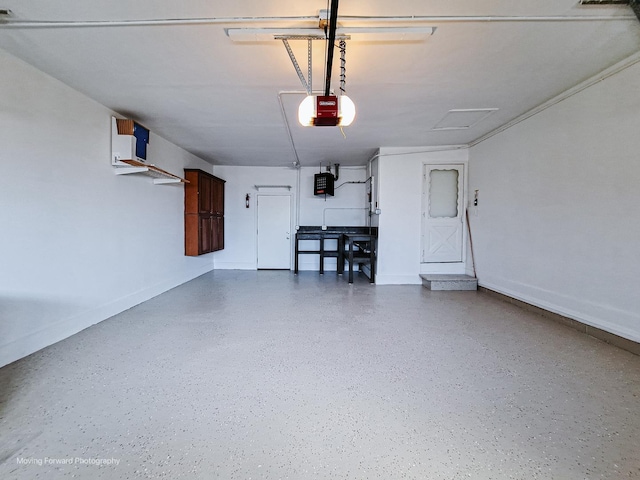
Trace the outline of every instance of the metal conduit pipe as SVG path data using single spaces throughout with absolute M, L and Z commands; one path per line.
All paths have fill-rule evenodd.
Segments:
M 226 24 L 245 23 L 258 23 L 309 22 L 316 26 L 319 16 L 299 16 L 297 17 L 215 17 L 193 18 L 159 19 L 125 20 L 69 21 L 45 21 L 22 20 L 9 17 L 0 19 L 0 28 L 67 28 L 148 26 Z M 408 16 L 392 17 L 340 16 L 340 21 L 344 23 L 468 23 L 489 22 L 575 22 L 612 21 L 637 21 L 637 17 L 633 15 L 560 15 L 558 16 Z
M 625 20 L 638 20 L 634 15 L 570 15 L 540 16 L 519 16 L 408 16 L 386 17 L 382 16 L 378 17 L 372 16 L 339 16 L 341 22 L 363 22 L 386 23 L 418 22 L 437 23 L 463 23 L 494 22 L 551 22 L 574 21 L 602 21 Z
M 194 18 L 158 19 L 124 20 L 72 21 L 34 21 L 14 19 L 10 17 L 5 19 L 0 19 L 0 28 L 70 28 L 93 27 L 113 27 L 146 26 L 189 25 L 224 24 L 247 23 L 255 23 L 302 22 L 310 22 L 317 26 L 318 16 L 299 16 L 297 17 L 216 17 Z

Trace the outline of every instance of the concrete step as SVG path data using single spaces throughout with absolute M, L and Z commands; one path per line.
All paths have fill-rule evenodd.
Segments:
M 450 291 L 464 291 L 477 290 L 477 278 L 466 275 L 429 274 L 421 274 L 422 282 L 423 286 L 434 291 L 438 290 L 441 291 L 445 290 Z

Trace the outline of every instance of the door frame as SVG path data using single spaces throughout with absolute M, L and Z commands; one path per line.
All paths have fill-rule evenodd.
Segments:
M 258 256 L 259 248 L 258 230 L 259 224 L 259 201 L 260 197 L 274 197 L 276 196 L 289 197 L 289 203 L 290 221 L 289 230 L 290 234 L 289 239 L 289 271 L 293 271 L 293 259 L 294 251 L 293 253 L 295 231 L 294 226 L 294 215 L 293 194 L 284 192 L 276 192 L 272 193 L 257 193 L 256 196 L 254 226 L 255 224 L 255 260 L 256 270 L 259 270 L 258 264 L 259 260 Z
M 466 270 L 468 243 L 468 227 L 466 219 L 466 214 L 468 198 L 468 162 L 459 160 L 446 162 L 448 161 L 423 161 L 421 167 L 421 180 L 422 184 L 421 203 L 420 255 L 420 274 L 466 274 Z M 423 262 L 423 258 L 422 253 L 426 218 L 425 214 L 426 198 L 426 181 L 424 177 L 428 168 L 439 167 L 445 169 L 453 167 L 462 167 L 461 197 L 458 202 L 461 207 L 462 223 L 462 260 L 459 262 L 443 262 L 429 263 Z

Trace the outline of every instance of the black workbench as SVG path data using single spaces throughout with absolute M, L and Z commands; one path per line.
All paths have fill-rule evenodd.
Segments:
M 328 226 L 323 230 L 321 226 L 300 226 L 296 232 L 295 251 L 295 263 L 294 272 L 298 274 L 298 262 L 300 254 L 310 254 L 319 255 L 320 262 L 320 274 L 324 274 L 324 258 L 337 258 L 337 274 L 343 274 L 345 261 L 349 261 L 349 283 L 353 283 L 353 265 L 355 261 L 369 261 L 371 270 L 370 283 L 374 282 L 375 275 L 377 227 L 349 226 Z M 300 250 L 299 244 L 300 240 L 319 240 L 319 250 Z M 337 250 L 326 250 L 325 245 L 325 240 L 337 240 Z

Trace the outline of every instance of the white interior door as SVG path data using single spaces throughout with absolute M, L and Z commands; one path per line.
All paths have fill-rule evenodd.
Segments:
M 423 181 L 423 199 L 422 254 L 422 263 L 433 263 L 462 262 L 463 235 L 463 205 L 464 172 L 463 165 L 425 165 Z
M 287 195 L 257 195 L 258 222 L 257 241 L 258 246 L 257 263 L 258 269 L 291 269 L 291 197 Z

